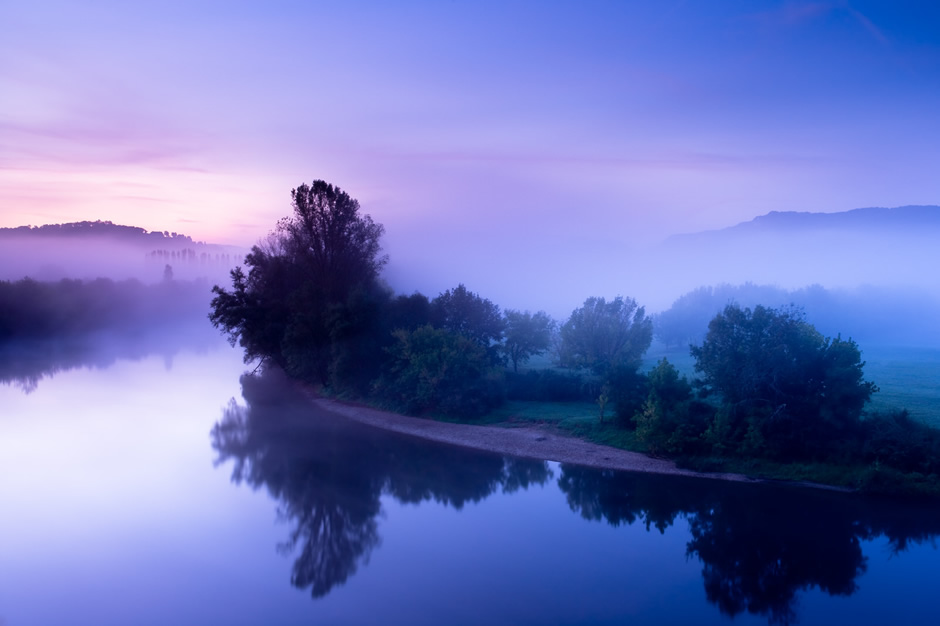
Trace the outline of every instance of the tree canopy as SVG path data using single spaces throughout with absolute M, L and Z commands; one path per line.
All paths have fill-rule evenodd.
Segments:
M 618 296 L 609 302 L 602 297 L 588 297 L 582 306 L 574 310 L 569 318 L 562 326 L 560 332 L 561 341 L 559 358 L 562 365 L 578 368 L 588 368 L 603 377 L 619 366 L 636 367 L 652 342 L 652 324 L 645 311 L 634 299 Z
M 332 300 L 341 300 L 353 289 L 360 285 L 374 283 L 387 260 L 387 256 L 381 254 L 380 240 L 385 227 L 374 222 L 369 215 L 361 214 L 359 202 L 340 189 L 322 180 L 316 180 L 310 185 L 303 184 L 291 191 L 293 215 L 279 220 L 275 233 L 275 249 L 285 255 L 305 276 Z
M 431 301 L 430 311 L 432 324 L 436 327 L 464 336 L 485 349 L 494 357 L 497 353 L 494 346 L 502 341 L 504 322 L 499 307 L 492 302 L 467 289 L 463 284 L 459 284 L 456 288 L 443 292 Z
M 518 372 L 518 365 L 526 363 L 532 356 L 542 353 L 550 347 L 555 322 L 546 312 L 540 311 L 534 314 L 528 311 L 522 312 L 509 309 L 504 312 L 505 330 L 505 336 L 504 351 L 513 365 L 513 370 Z
M 865 404 L 877 389 L 873 383 L 863 380 L 863 364 L 857 344 L 851 340 L 825 338 L 794 309 L 773 310 L 758 305 L 752 310 L 729 305 L 711 321 L 704 344 L 692 348 L 696 371 L 703 374 L 706 388 L 719 393 L 723 404 L 725 438 L 739 442 L 746 438 L 756 449 L 768 444 L 774 451 L 790 454 L 810 453 L 849 428 L 858 420 Z
M 232 286 L 231 291 L 215 285 L 209 320 L 246 349 L 246 359 L 265 356 L 273 358 L 294 375 L 329 382 L 334 356 L 371 332 L 377 332 L 377 325 L 368 312 L 377 310 L 374 302 L 380 291 L 378 275 L 388 258 L 381 254 L 380 240 L 384 229 L 367 215 L 361 214 L 359 203 L 339 188 L 317 179 L 310 185 L 303 184 L 291 191 L 293 214 L 279 221 L 274 231 L 245 257 L 246 274 L 240 266 L 231 272 Z

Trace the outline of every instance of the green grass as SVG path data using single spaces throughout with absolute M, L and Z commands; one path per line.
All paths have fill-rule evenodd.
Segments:
M 881 390 L 873 396 L 868 409 L 880 411 L 901 408 L 907 409 L 912 417 L 935 427 L 940 427 L 940 349 L 916 348 L 871 348 L 867 349 L 863 349 L 862 357 L 866 362 L 865 369 L 866 379 L 874 381 Z
M 896 409 L 907 409 L 912 417 L 935 427 L 940 427 L 940 349 L 911 347 L 869 347 L 861 346 L 866 380 L 874 381 L 881 391 L 873 395 L 867 409 L 871 411 L 888 411 Z M 695 376 L 694 361 L 687 348 L 668 348 L 654 344 L 644 358 L 643 369 L 648 370 L 662 358 L 667 358 L 682 374 L 691 379 Z
M 529 401 L 509 401 L 483 418 L 483 423 L 514 425 L 523 424 L 547 424 L 557 426 L 565 430 L 569 430 L 582 424 L 598 421 L 599 411 L 597 404 L 576 402 L 568 403 L 538 402 Z M 475 423 L 482 423 L 479 419 Z

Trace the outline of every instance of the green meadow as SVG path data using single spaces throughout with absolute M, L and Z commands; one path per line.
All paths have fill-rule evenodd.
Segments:
M 911 347 L 873 347 L 863 348 L 864 369 L 867 379 L 876 383 L 879 389 L 868 405 L 868 411 L 888 411 L 894 409 L 907 409 L 913 418 L 940 428 L 940 349 Z M 553 424 L 564 430 L 597 441 L 633 449 L 633 434 L 598 426 L 599 410 L 597 404 L 576 402 L 564 403 L 509 401 L 483 418 L 481 422 L 510 426 L 536 423 Z M 693 359 L 687 350 L 665 348 L 655 342 L 644 359 L 643 369 L 648 370 L 665 357 L 684 375 L 691 379 L 695 376 Z M 554 367 L 549 356 L 541 355 L 533 358 L 526 369 L 541 369 Z M 612 407 L 607 407 L 606 420 L 614 420 Z

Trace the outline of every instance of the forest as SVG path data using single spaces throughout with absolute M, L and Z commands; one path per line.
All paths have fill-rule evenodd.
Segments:
M 799 475 L 871 491 L 940 493 L 940 437 L 937 430 L 915 421 L 903 409 L 882 414 L 864 410 L 877 385 L 865 379 L 860 347 L 853 339 L 823 336 L 798 307 L 728 304 L 708 321 L 699 343 L 691 347 L 696 376 L 688 380 L 666 359 L 646 373 L 640 367 L 654 337 L 654 321 L 632 297 L 589 297 L 560 325 L 543 312 L 506 310 L 460 284 L 431 298 L 421 293 L 394 294 L 379 277 L 389 258 L 381 253 L 382 226 L 360 211 L 359 203 L 339 188 L 320 180 L 292 189 L 293 211 L 231 273 L 231 287 L 214 286 L 210 317 L 213 324 L 245 349 L 245 361 L 258 359 L 282 367 L 290 376 L 318 385 L 323 392 L 412 414 L 478 421 L 509 399 L 547 402 L 588 401 L 596 403 L 602 427 L 630 433 L 618 440 L 633 448 L 667 456 L 701 469 L 736 468 L 751 472 L 793 476 L 783 468 L 802 467 Z M 558 367 L 518 370 L 533 356 L 551 352 Z

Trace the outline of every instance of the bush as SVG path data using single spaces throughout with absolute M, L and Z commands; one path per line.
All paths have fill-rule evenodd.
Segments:
M 662 359 L 648 376 L 648 391 L 646 399 L 640 410 L 635 413 L 633 420 L 636 426 L 637 438 L 645 443 L 651 453 L 690 454 L 702 449 L 702 436 L 706 429 L 711 411 L 707 406 L 700 402 L 693 401 L 691 384 L 666 359 Z
M 389 348 L 390 362 L 375 387 L 376 394 L 392 402 L 396 407 L 409 413 L 436 412 L 458 417 L 479 417 L 501 404 L 505 397 L 505 389 L 501 373 L 493 367 L 486 349 L 465 336 L 427 325 L 411 331 L 400 329 L 394 332 L 395 343 Z
M 590 402 L 594 399 L 591 395 L 582 376 L 574 374 L 563 374 L 553 370 L 546 369 L 542 370 L 530 370 L 524 373 L 507 372 L 506 379 L 507 396 L 510 400 L 527 401 L 554 402 Z

